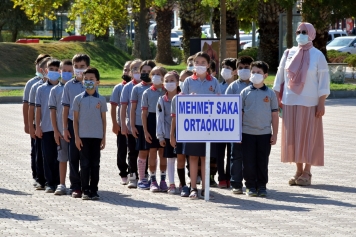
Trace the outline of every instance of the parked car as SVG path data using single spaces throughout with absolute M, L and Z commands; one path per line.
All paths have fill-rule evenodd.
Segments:
M 346 32 L 342 30 L 329 30 L 328 35 L 328 39 L 327 44 L 331 42 L 333 40 L 338 37 L 344 36 L 348 36 L 347 32 Z
M 252 47 L 252 38 L 251 36 L 251 41 L 247 43 L 244 44 L 242 48 L 244 49 L 244 50 Z M 260 40 L 259 39 L 259 34 L 257 33 L 256 32 L 255 41 L 256 39 L 255 43 L 256 41 L 256 45 L 258 48 Z
M 181 47 L 181 42 L 179 38 L 179 35 L 175 32 L 172 31 L 171 34 L 171 46 L 176 47 Z
M 86 42 L 86 36 L 76 35 L 71 35 L 73 36 L 68 36 L 64 37 L 59 40 L 60 41 L 68 42 L 73 41 Z
M 178 35 L 181 42 L 183 41 L 183 34 L 182 30 L 175 30 L 171 32 L 176 32 Z
M 344 36 L 336 38 L 329 43 L 326 47 L 327 50 L 336 50 L 340 52 L 345 52 L 351 54 L 356 54 L 356 36 Z

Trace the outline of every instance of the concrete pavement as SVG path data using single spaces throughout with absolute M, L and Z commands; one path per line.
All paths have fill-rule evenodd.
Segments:
M 21 104 L 0 104 L 1 115 L 0 134 L 0 236 L 172 236 L 356 236 L 356 187 L 355 183 L 356 153 L 356 99 L 335 99 L 327 101 L 326 114 L 324 118 L 325 144 L 325 167 L 312 168 L 312 186 L 306 187 L 288 186 L 287 181 L 294 173 L 294 165 L 280 163 L 280 143 L 273 147 L 270 155 L 268 194 L 268 198 L 253 198 L 242 195 L 232 195 L 231 190 L 211 189 L 215 197 L 215 201 L 207 202 L 202 200 L 194 201 L 174 195 L 137 190 L 131 190 L 119 184 L 119 177 L 116 165 L 116 139 L 111 130 L 111 119 L 108 119 L 107 146 L 102 153 L 99 189 L 101 201 L 84 201 L 66 196 L 57 196 L 34 190 L 32 183 L 30 165 L 30 138 L 23 131 Z M 178 177 L 175 182 L 178 186 Z

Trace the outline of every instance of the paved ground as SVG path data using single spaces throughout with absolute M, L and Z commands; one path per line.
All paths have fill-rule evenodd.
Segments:
M 0 137 L 0 236 L 46 236 L 50 235 L 73 236 L 213 236 L 356 236 L 356 187 L 355 182 L 356 152 L 355 148 L 356 138 L 356 99 L 336 99 L 327 101 L 326 115 L 324 119 L 325 135 L 325 167 L 313 169 L 313 185 L 309 187 L 289 187 L 286 180 L 294 173 L 294 165 L 280 163 L 280 148 L 278 144 L 273 148 L 270 158 L 269 198 L 250 198 L 244 195 L 232 195 L 229 190 L 212 189 L 217 200 L 209 202 L 201 200 L 193 201 L 177 196 L 171 196 L 162 193 L 154 194 L 147 191 L 130 190 L 120 185 L 115 158 L 115 137 L 109 132 L 107 148 L 102 152 L 100 191 L 101 201 L 84 201 L 66 196 L 60 197 L 33 190 L 30 170 L 29 137 L 23 133 L 21 104 L 0 104 L 1 118 Z M 111 132 L 111 124 L 107 130 Z

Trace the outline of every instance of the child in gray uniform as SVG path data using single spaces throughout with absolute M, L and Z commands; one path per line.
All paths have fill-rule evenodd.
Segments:
M 279 117 L 278 116 L 278 102 L 275 93 L 264 84 L 264 80 L 268 75 L 268 64 L 262 61 L 256 61 L 251 64 L 251 75 L 250 80 L 253 84 L 245 88 L 241 93 L 242 109 L 243 113 L 242 130 L 243 171 L 243 175 L 245 180 L 246 190 L 246 195 L 251 196 L 256 196 L 265 197 L 267 194 L 266 185 L 268 182 L 268 165 L 271 146 L 276 144 L 277 138 Z
M 99 95 L 96 89 L 100 81 L 100 76 L 98 70 L 94 68 L 89 68 L 83 72 L 83 84 L 86 90 L 75 97 L 73 103 L 74 119 L 73 123 L 75 136 L 75 142 L 76 146 L 80 152 L 81 185 L 83 191 L 82 200 L 97 200 L 100 198 L 97 192 L 98 191 L 100 160 L 100 150 L 105 149 L 106 133 L 106 118 L 107 106 L 105 97 Z

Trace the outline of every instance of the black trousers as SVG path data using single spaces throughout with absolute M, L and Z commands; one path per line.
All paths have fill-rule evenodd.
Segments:
M 230 180 L 231 184 L 232 187 L 237 189 L 243 187 L 242 180 L 243 182 L 243 156 L 242 143 L 231 143 L 231 151 L 230 168 L 230 172 L 231 176 Z
M 126 161 L 127 151 L 128 149 L 127 144 L 127 140 L 125 135 L 122 135 L 119 131 L 119 135 L 117 135 L 117 166 L 120 172 L 119 175 L 122 177 L 127 177 L 128 173 L 128 165 Z
M 52 131 L 48 132 L 44 132 L 42 138 L 42 145 L 43 161 L 44 173 L 46 181 L 47 186 L 51 187 L 52 188 L 56 188 L 59 183 L 59 163 L 57 159 L 58 154 L 57 151 L 57 145 L 54 138 L 54 133 L 55 132 Z
M 128 172 L 131 174 L 135 173 L 137 178 L 138 178 L 137 167 L 137 160 L 139 151 L 137 150 L 136 149 L 136 141 L 135 137 L 131 134 L 128 134 L 127 139 L 128 157 Z
M 33 180 L 34 179 L 36 180 L 37 175 L 36 166 L 36 147 L 35 138 L 34 140 L 31 136 L 31 155 L 30 153 L 31 159 L 31 166 Z
M 258 135 L 252 135 L 243 133 L 242 136 L 243 160 L 243 175 L 245 180 L 245 184 L 246 188 L 256 188 L 265 187 L 268 182 L 268 169 L 269 157 L 271 149 L 270 139 L 272 134 Z
M 97 192 L 98 190 L 99 177 L 100 163 L 100 145 L 102 139 L 94 138 L 81 138 L 83 146 L 80 152 L 80 160 L 81 178 L 81 182 L 82 190 L 85 191 Z
M 231 147 L 231 143 L 218 143 L 216 144 L 217 148 L 217 160 L 218 180 L 220 181 L 229 181 L 230 179 L 230 167 Z M 227 159 L 226 160 L 226 166 L 225 163 L 225 155 Z
M 43 186 L 45 186 L 46 182 L 46 180 L 44 174 L 44 167 L 42 151 L 42 139 L 36 137 L 35 142 L 36 164 L 36 181 Z
M 69 171 L 70 169 L 69 175 L 69 179 L 71 183 L 70 187 L 73 191 L 76 190 L 81 190 L 81 183 L 79 167 L 80 159 L 80 154 L 78 149 L 75 144 L 75 138 L 74 134 L 73 121 L 69 119 L 68 120 L 68 130 L 71 136 L 69 146 L 69 155 L 68 153 L 69 161 Z

